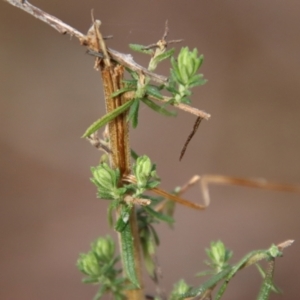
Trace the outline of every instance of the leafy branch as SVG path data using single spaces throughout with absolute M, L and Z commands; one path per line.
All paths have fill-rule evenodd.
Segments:
M 268 300 L 271 291 L 278 293 L 279 289 L 274 285 L 273 280 L 275 259 L 282 256 L 283 249 L 290 246 L 295 241 L 291 240 L 288 240 L 277 245 L 272 245 L 268 250 L 257 250 L 249 253 L 237 263 L 232 266 L 228 263 L 233 253 L 227 249 L 221 241 L 211 243 L 211 248 L 206 250 L 209 260 L 207 263 L 211 268 L 209 271 L 198 273 L 198 276 L 202 276 L 210 274 L 214 274 L 211 278 L 197 288 L 193 288 L 189 287 L 186 292 L 181 293 L 180 291 L 176 293 L 177 297 L 174 300 L 184 299 L 192 297 L 197 297 L 197 299 L 212 298 L 212 293 L 219 283 L 222 283 L 214 299 L 217 300 L 221 299 L 231 280 L 236 274 L 239 271 L 254 264 L 255 265 L 262 260 L 266 260 L 268 264 L 265 272 L 260 266 L 259 268 L 261 276 L 262 274 L 263 279 L 257 300 Z
M 209 119 L 210 115 L 189 105 L 191 101 L 192 89 L 207 82 L 199 71 L 203 63 L 203 55 L 199 55 L 198 50 L 182 47 L 177 57 L 174 48 L 166 49 L 169 45 L 183 41 L 181 40 L 166 41 L 169 29 L 167 21 L 163 36 L 158 42 L 146 46 L 135 44 L 130 45 L 131 49 L 150 56 L 148 69 L 138 65 L 129 54 L 124 54 L 106 47 L 100 28 L 101 22 L 92 18 L 93 24 L 86 34 L 82 33 L 24 0 L 4 0 L 46 23 L 61 33 L 75 36 L 95 59 L 95 67 L 102 75 L 107 113 L 90 126 L 83 135 L 97 148 L 106 152 L 98 166 L 91 168 L 92 176 L 91 181 L 96 186 L 98 198 L 108 201 L 108 222 L 119 234 L 120 256 L 115 255 L 115 244 L 110 237 L 98 238 L 91 246 L 89 253 L 81 254 L 77 262 L 78 267 L 85 277 L 82 282 L 96 284 L 100 286 L 94 300 L 99 299 L 108 292 L 115 300 L 144 300 L 143 283 L 141 273 L 141 252 L 148 273 L 155 283 L 159 283 L 155 256 L 160 240 L 153 224 L 164 222 L 170 225 L 174 223 L 173 214 L 176 202 L 202 211 L 210 204 L 208 184 L 212 183 L 241 185 L 245 186 L 299 192 L 299 186 L 275 184 L 259 180 L 249 180 L 219 176 L 195 176 L 183 187 L 176 188 L 171 192 L 167 192 L 160 188 L 160 179 L 156 171 L 156 166 L 146 154 L 140 156 L 130 149 L 129 140 L 129 122 L 134 129 L 138 126 L 140 105 L 144 104 L 156 112 L 166 116 L 175 116 L 174 112 L 169 110 L 167 106 L 173 106 L 198 116 L 195 124 L 181 153 L 182 157 L 189 142 L 195 133 L 202 119 Z M 275 259 L 281 256 L 284 248 L 291 245 L 293 241 L 289 240 L 278 245 L 272 245 L 269 249 L 250 252 L 236 264 L 229 264 L 232 254 L 220 241 L 212 243 L 210 249 L 205 250 L 210 260 L 206 263 L 210 269 L 198 274 L 198 276 L 210 275 L 209 279 L 195 289 L 181 280 L 170 294 L 169 300 L 192 298 L 200 299 L 211 298 L 213 292 L 220 283 L 215 299 L 220 299 L 225 292 L 231 279 L 241 270 L 256 263 L 263 280 L 257 300 L 268 300 L 271 291 L 278 291 L 273 282 Z M 184 199 L 180 196 L 191 186 L 199 182 L 205 204 L 198 204 Z M 169 60 L 171 66 L 170 75 L 166 77 L 153 72 L 161 62 Z M 103 141 L 97 137 L 97 131 L 104 126 L 108 128 Z M 265 259 L 268 263 L 267 269 L 263 270 L 257 263 Z M 125 69 L 132 78 L 124 80 Z M 156 295 L 155 300 L 165 300 L 161 295 Z M 117 266 L 121 260 L 122 267 Z M 131 167 L 131 160 L 135 161 Z
M 167 45 L 175 41 L 168 42 L 164 39 L 167 35 L 165 32 L 163 39 L 154 44 L 147 46 L 132 44 L 130 45 L 131 49 L 151 55 L 151 57 L 148 69 L 152 71 L 156 68 L 159 63 L 167 59 L 171 59 L 172 68 L 170 70 L 169 80 L 163 84 L 158 86 L 150 83 L 152 77 L 145 75 L 142 71 L 136 72 L 129 68 L 125 69 L 131 74 L 132 80 L 124 80 L 125 86 L 112 94 L 111 98 L 124 94 L 127 98 L 131 99 L 116 110 L 109 113 L 93 123 L 86 131 L 82 137 L 86 137 L 93 133 L 103 126 L 110 122 L 117 116 L 125 111 L 130 106 L 128 120 L 132 121 L 133 128 L 136 128 L 138 124 L 138 114 L 141 101 L 153 110 L 166 116 L 175 116 L 174 112 L 170 112 L 163 107 L 166 105 L 174 105 L 179 107 L 191 103 L 189 98 L 192 93 L 191 89 L 196 86 L 205 84 L 206 80 L 203 78 L 203 74 L 197 74 L 203 62 L 203 55 L 198 56 L 197 48 L 191 51 L 187 47 L 183 47 L 180 52 L 177 59 L 174 58 L 175 49 L 166 50 Z M 164 106 L 159 106 L 152 101 L 154 100 L 164 102 Z M 169 92 L 172 96 L 165 96 L 161 93 L 164 89 Z M 210 116 L 202 114 L 197 117 L 206 119 Z M 99 57 L 99 53 L 93 52 L 95 56 Z M 192 112 L 195 109 L 190 106 Z M 168 29 L 166 22 L 166 33 Z M 149 48 L 156 48 L 155 51 Z M 176 40 L 177 43 L 182 40 Z
M 121 276 L 121 269 L 117 268 L 116 265 L 120 259 L 118 256 L 115 256 L 115 244 L 111 237 L 107 236 L 107 237 L 98 239 L 91 245 L 91 249 L 88 253 L 84 254 L 82 253 L 77 261 L 77 265 L 80 271 L 87 276 L 83 280 L 84 283 L 100 284 L 101 286 L 93 300 L 98 300 L 104 295 L 108 293 L 113 295 L 114 299 L 118 300 L 122 300 L 126 299 L 123 292 L 126 287 L 126 279 Z

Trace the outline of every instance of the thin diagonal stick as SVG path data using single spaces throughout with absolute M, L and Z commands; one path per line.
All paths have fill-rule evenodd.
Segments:
M 207 205 L 210 203 L 210 198 L 208 185 L 211 184 L 234 185 L 248 187 L 277 191 L 297 193 L 300 193 L 300 185 L 292 185 L 270 182 L 263 179 L 249 179 L 233 177 L 218 175 L 209 175 L 199 176 L 197 175 L 193 177 L 193 183 L 199 181 L 200 187 L 202 194 L 204 203 Z
M 194 175 L 185 185 L 181 187 L 176 195 L 167 192 L 158 188 L 155 188 L 151 190 L 167 199 L 195 209 L 202 210 L 206 209 L 210 204 L 210 197 L 208 185 L 211 184 L 234 185 L 263 189 L 277 191 L 300 193 L 300 185 L 292 185 L 270 182 L 263 179 L 250 179 L 231 177 L 219 175 L 204 175 L 200 177 L 199 175 Z M 197 183 L 198 181 L 202 195 L 204 205 L 193 202 L 186 200 L 180 196 L 185 192 L 191 187 Z M 133 176 L 131 178 L 127 177 L 124 179 L 130 182 L 135 183 Z M 164 205 L 164 203 L 160 203 L 157 207 L 157 210 L 160 211 Z
M 46 23 L 62 34 L 69 34 L 70 36 L 74 36 L 79 39 L 82 39 L 86 36 L 80 32 L 72 27 L 66 24 L 59 19 L 51 15 L 32 5 L 28 2 L 26 1 L 22 2 L 19 0 L 5 0 L 3 1 L 7 2 L 12 5 L 21 9 L 30 14 L 36 18 Z
M 186 112 L 196 115 L 196 116 L 206 120 L 209 120 L 211 116 L 211 115 L 203 111 L 196 108 L 183 103 L 177 103 L 179 104 L 174 103 L 173 106 L 178 108 Z M 149 95 L 148 98 L 152 100 L 159 101 L 157 102 L 169 103 L 169 102 L 171 99 L 171 97 L 165 97 L 162 99 L 154 98 L 154 97 Z
M 208 205 L 203 205 L 193 202 L 187 200 L 177 196 L 169 193 L 159 188 L 154 188 L 149 191 L 151 191 L 163 197 L 173 201 L 181 204 L 185 206 L 193 208 L 199 210 L 204 210 L 206 209 Z
M 62 34 L 68 34 L 71 36 L 75 36 L 84 46 L 86 41 L 86 35 L 82 33 L 74 28 L 68 25 L 59 19 L 47 13 L 31 4 L 27 1 L 13 0 L 2 0 L 28 13 L 38 19 L 46 23 L 56 30 Z M 108 52 L 112 59 L 121 64 L 135 71 L 142 71 L 146 74 L 153 80 L 159 83 L 163 84 L 167 82 L 168 78 L 164 76 L 153 73 L 149 71 L 135 62 L 130 54 L 124 54 L 112 49 L 107 48 Z
M 56 30 L 62 34 L 68 34 L 71 36 L 75 36 L 83 45 L 88 46 L 87 39 L 86 35 L 80 32 L 74 28 L 68 25 L 59 19 L 49 14 L 34 6 L 27 1 L 13 0 L 2 0 L 28 13 L 38 19 L 46 23 Z M 156 82 L 161 84 L 165 84 L 168 82 L 168 78 L 164 76 L 151 72 L 145 68 L 141 66 L 135 62 L 130 54 L 125 54 L 109 48 L 106 49 L 108 53 L 114 61 L 137 72 L 141 72 L 148 76 L 152 80 Z M 207 120 L 210 118 L 210 114 L 207 113 L 184 104 L 178 104 L 174 106 L 189 113 L 194 114 Z M 164 102 L 168 102 L 169 98 L 162 101 Z M 101 56 L 101 53 L 96 53 L 100 56 Z M 96 52 L 89 51 L 94 54 Z
M 205 203 L 204 205 L 189 201 L 178 196 L 165 191 L 159 188 L 155 187 L 155 188 L 150 189 L 150 191 L 165 198 L 181 204 L 185 206 L 193 208 L 199 210 L 203 210 L 207 207 L 209 203 Z M 131 175 L 128 175 L 123 177 L 123 181 L 136 184 L 137 182 L 135 176 Z M 196 180 L 197 182 L 198 180 L 198 176 Z M 195 182 L 191 183 L 194 184 L 194 183 Z
M 193 128 L 192 132 L 191 132 L 186 141 L 181 152 L 179 160 L 181 160 L 183 157 L 186 151 L 188 145 L 195 134 L 203 118 L 199 117 L 196 120 L 194 125 Z

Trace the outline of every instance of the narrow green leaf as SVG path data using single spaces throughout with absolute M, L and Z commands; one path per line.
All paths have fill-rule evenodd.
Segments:
M 178 56 L 178 65 L 180 76 L 184 84 L 185 85 L 188 81 L 189 78 L 188 73 L 187 66 L 190 62 L 188 61 L 189 55 L 189 51 L 187 47 L 183 47 L 185 48 L 182 48 Z
M 202 85 L 206 84 L 208 80 L 203 78 L 202 79 L 201 78 L 197 84 L 198 85 L 202 86 Z M 195 86 L 196 85 L 191 84 L 193 85 L 190 86 L 191 88 Z
M 196 277 L 200 277 L 204 276 L 211 275 L 215 274 L 213 270 L 205 270 L 207 271 L 203 271 L 196 274 Z
M 115 228 L 116 231 L 121 232 L 124 230 L 128 223 L 130 215 L 131 209 L 131 207 L 127 205 L 122 205 L 120 211 L 120 215 L 116 223 Z
M 139 283 L 137 277 L 135 268 L 134 253 L 133 243 L 133 239 L 130 227 L 127 223 L 127 225 L 121 233 L 122 253 L 122 254 L 124 269 L 129 280 L 137 287 L 139 287 Z
M 147 273 L 148 273 L 151 278 L 155 277 L 154 276 L 155 266 L 155 264 L 152 257 L 151 256 L 148 252 L 145 252 L 148 250 L 144 250 L 145 247 L 143 247 L 143 250 L 144 261 Z
M 188 83 L 188 79 L 189 79 L 187 72 L 186 66 L 180 65 L 180 76 L 182 80 L 184 86 Z
M 265 277 L 261 286 L 261 287 L 257 300 L 268 300 L 273 287 L 273 276 L 274 272 L 275 260 L 273 257 L 268 263 L 267 271 L 265 273 Z
M 112 201 L 108 207 L 107 212 L 107 217 L 109 225 L 111 228 L 113 225 L 113 211 L 116 207 L 114 202 L 116 201 L 113 201 L 113 203 Z
M 82 137 L 84 138 L 89 136 L 100 128 L 102 127 L 111 121 L 119 115 L 128 109 L 133 103 L 134 99 L 131 100 L 125 103 L 111 112 L 105 115 L 101 118 L 96 121 L 90 126 L 88 128 Z
M 195 74 L 197 75 L 193 75 L 192 78 L 191 76 L 188 82 L 188 86 L 190 87 L 195 86 L 200 84 L 203 79 L 203 74 Z
M 196 74 L 198 75 L 194 75 L 194 77 L 190 80 L 188 86 L 189 84 L 189 88 L 190 88 L 194 87 L 198 85 L 202 85 L 206 84 L 208 80 L 203 78 L 203 74 Z
M 160 186 L 160 180 L 152 180 L 154 181 L 147 182 L 147 184 L 146 188 L 148 189 L 152 189 L 158 186 L 159 184 Z
M 232 267 L 230 272 L 226 278 L 226 279 L 220 288 L 215 298 L 215 300 L 219 300 L 222 296 L 227 288 L 228 285 L 230 281 L 241 268 L 245 267 L 245 265 L 249 266 L 250 265 L 257 262 L 258 261 L 264 259 L 268 257 L 267 251 L 265 250 L 256 250 L 251 252 L 246 255 L 236 264 Z
M 188 47 L 182 47 L 179 53 L 177 58 L 179 71 L 180 71 L 180 67 L 185 64 L 185 60 L 188 53 Z
M 197 71 L 198 71 L 202 64 L 204 60 L 204 56 L 202 55 L 201 55 L 196 59 L 194 67 L 194 73 L 195 75 Z
M 149 248 L 149 243 L 153 243 L 153 240 L 150 233 L 149 229 L 145 228 L 143 231 L 143 238 L 140 234 L 141 242 L 141 244 L 143 252 L 145 266 L 148 273 L 152 278 L 154 276 L 155 264 L 153 260 L 153 257 L 154 251 L 149 251 L 150 249 L 153 250 L 155 249 L 155 245 L 153 245 L 150 247 Z
M 140 103 L 139 99 L 135 99 L 133 103 L 130 108 L 128 116 L 128 122 L 132 121 L 132 127 L 135 128 L 137 127 L 138 123 L 139 104 Z
M 128 223 L 129 222 L 124 222 L 123 218 L 121 217 L 119 217 L 114 227 L 116 231 L 121 232 L 123 231 Z
M 125 87 L 123 88 L 122 88 L 116 91 L 111 94 L 111 98 L 113 98 L 119 95 L 129 91 L 133 91 L 135 89 L 132 87 Z
M 222 280 L 224 280 L 231 270 L 230 268 L 220 272 L 212 277 L 201 285 L 201 286 L 197 288 L 192 290 L 192 291 L 182 295 L 180 298 L 180 299 L 184 299 L 184 298 L 200 296 L 202 294 L 207 290 L 213 287 L 217 284 Z
M 159 84 L 161 85 L 157 85 L 156 87 L 159 91 L 164 89 L 166 85 L 164 84 Z
M 174 219 L 173 218 L 169 216 L 158 212 L 154 210 L 150 207 L 148 206 L 144 206 L 144 210 L 150 214 L 152 216 L 159 220 L 169 223 L 174 223 Z
M 272 282 L 272 285 L 271 290 L 275 293 L 279 294 L 282 293 L 282 290 L 278 287 Z M 263 278 L 267 277 L 266 276 L 266 273 L 259 264 L 256 264 L 256 266 L 258 270 L 262 277 Z
M 86 284 L 93 283 L 98 283 L 99 282 L 99 278 L 93 278 L 95 277 L 91 278 L 86 278 L 82 279 L 82 282 Z
M 101 286 L 101 287 L 93 299 L 93 300 L 97 300 L 101 299 L 104 294 L 108 292 L 107 287 L 105 286 Z
M 268 272 L 270 271 L 270 266 L 265 272 L 263 269 L 259 264 L 255 264 L 259 272 L 263 279 L 266 279 L 266 276 L 268 276 Z M 282 290 L 274 284 L 273 279 L 272 278 L 271 285 L 271 291 L 277 294 L 282 294 Z M 263 287 L 264 283 L 262 283 L 261 289 L 263 289 Z M 273 261 L 271 260 L 269 263 L 270 263 Z M 274 273 L 274 270 L 273 271 Z
M 173 57 L 171 57 L 171 64 L 173 68 L 174 72 L 177 72 L 175 73 L 180 74 L 178 65 L 178 61 Z
M 186 70 L 189 78 L 195 74 L 194 71 L 194 70 L 196 63 L 195 55 L 194 51 L 193 52 L 189 52 L 189 54 L 187 58 L 188 58 L 186 62 Z M 197 49 L 193 49 L 195 50 Z
M 172 112 L 167 110 L 161 106 L 158 105 L 149 99 L 148 98 L 145 98 L 141 99 L 146 105 L 155 111 L 162 114 L 166 116 L 176 116 L 176 112 Z
M 125 67 L 126 71 L 131 75 L 134 80 L 138 81 L 139 79 L 139 74 L 135 71 L 134 71 L 129 68 Z
M 131 156 L 133 160 L 137 160 L 137 159 L 139 156 L 132 148 L 131 151 Z
M 161 100 L 163 99 L 163 95 L 161 94 L 159 89 L 156 86 L 152 85 L 148 85 L 146 88 L 146 93 L 152 96 Z
M 138 100 L 137 104 L 137 108 L 134 115 L 133 114 L 132 123 L 132 127 L 135 128 L 138 126 L 138 120 L 139 104 L 140 103 Z
M 175 87 L 171 86 L 166 86 L 166 89 L 174 95 L 179 95 L 179 92 Z
M 181 76 L 181 75 L 177 61 L 172 56 L 171 60 L 171 64 L 172 62 L 173 69 L 170 69 L 170 72 L 172 77 L 174 81 L 180 84 L 184 85 L 184 82 Z
M 124 78 L 123 82 L 125 86 L 125 87 L 129 88 L 133 88 L 131 89 L 135 90 L 137 85 L 137 80 L 133 79 L 131 79 L 125 80 Z
M 161 62 L 162 61 L 166 59 L 171 57 L 174 54 L 175 50 L 174 48 L 170 49 L 169 50 L 162 53 L 158 55 L 154 58 L 155 63 Z
M 158 246 L 160 243 L 160 241 L 157 233 L 153 226 L 149 225 L 149 228 L 152 234 L 155 244 L 156 245 Z
M 149 54 L 151 55 L 153 52 L 153 50 L 151 49 L 145 49 L 145 46 L 137 44 L 129 44 L 130 49 L 132 49 L 134 51 L 142 53 Z
M 179 103 L 178 104 L 180 103 L 189 104 L 191 103 L 191 100 L 187 97 L 184 95 L 182 95 L 181 98 L 177 99 L 175 99 L 175 103 Z M 186 90 L 185 92 L 187 92 Z

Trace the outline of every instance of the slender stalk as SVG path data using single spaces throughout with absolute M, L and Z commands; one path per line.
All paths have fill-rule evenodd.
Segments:
M 106 113 L 110 113 L 122 105 L 127 101 L 122 94 L 113 98 L 110 95 L 123 87 L 124 67 L 111 61 L 107 53 L 104 41 L 98 27 L 94 22 L 95 36 L 97 43 L 97 48 L 105 53 L 104 60 L 99 60 L 99 62 L 104 90 L 104 94 L 106 107 Z M 129 125 L 126 119 L 127 117 L 127 112 L 125 112 L 116 117 L 109 123 L 108 128 L 111 154 L 110 157 L 110 163 L 113 168 L 119 168 L 121 177 L 129 175 L 131 171 L 130 156 L 129 133 Z M 129 221 L 130 229 L 132 233 L 134 251 L 133 253 L 137 277 L 141 288 L 131 289 L 126 292 L 127 296 L 127 299 L 138 300 L 144 299 L 144 295 L 142 279 L 142 271 L 140 241 L 138 230 L 135 207 L 133 206 Z M 122 241 L 119 234 L 119 240 L 121 255 L 122 253 Z M 123 185 L 121 181 L 119 185 Z
M 124 113 L 119 116 L 109 123 L 109 130 L 110 148 L 112 152 L 111 159 L 111 165 L 115 168 L 119 168 L 122 177 L 130 173 L 130 158 L 129 135 L 129 129 L 128 122 L 126 122 L 126 113 Z M 122 82 L 124 70 L 122 66 L 118 65 L 111 68 L 105 68 L 101 71 L 103 82 L 107 113 L 112 111 L 123 104 L 124 104 L 124 100 L 122 96 L 118 96 L 114 98 L 109 97 L 111 94 L 118 89 L 122 88 Z M 137 300 L 143 299 L 143 289 L 141 269 L 141 255 L 135 209 L 133 207 L 129 222 L 132 232 L 134 248 L 134 256 L 136 271 L 141 288 L 127 291 L 127 295 L 128 299 Z

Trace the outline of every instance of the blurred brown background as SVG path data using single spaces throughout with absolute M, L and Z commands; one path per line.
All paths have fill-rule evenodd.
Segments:
M 259 0 L 245 1 L 212 1 L 138 0 L 54 1 L 35 1 L 36 5 L 85 33 L 91 24 L 90 11 L 94 7 L 96 17 L 102 19 L 102 33 L 115 35 L 108 46 L 123 52 L 130 52 L 127 45 L 131 42 L 145 44 L 156 42 L 163 35 L 165 19 L 169 19 L 170 39 L 185 38 L 184 44 L 197 49 L 206 56 L 202 70 L 209 82 L 194 92 L 194 105 L 212 114 L 211 121 L 202 123 L 182 162 L 178 161 L 180 150 L 193 125 L 195 118 L 180 111 L 177 118 L 167 119 L 143 108 L 139 128 L 133 131 L 131 137 L 133 148 L 140 154 L 147 153 L 157 164 L 164 188 L 170 189 L 185 182 L 194 174 L 220 174 L 247 177 L 261 177 L 285 183 L 300 183 L 299 155 L 300 151 L 300 101 L 299 73 L 300 67 L 300 1 Z M 93 61 L 75 39 L 60 35 L 48 26 L 19 10 L 1 1 L 0 6 L 0 88 L 1 92 L 0 111 L 0 167 L 0 268 L 0 299 L 9 300 L 92 299 L 96 288 L 80 284 L 81 274 L 76 270 L 75 263 L 79 252 L 87 251 L 90 242 L 97 237 L 112 232 L 106 221 L 106 203 L 95 199 L 95 187 L 89 182 L 90 168 L 98 163 L 99 153 L 80 137 L 88 125 L 104 113 L 104 104 L 99 74 L 93 70 Z M 276 282 L 284 291 L 283 296 L 272 295 L 272 299 L 299 299 L 300 241 L 299 195 L 234 187 L 211 186 L 212 205 L 206 212 L 199 212 L 177 206 L 175 231 L 163 225 L 158 229 L 162 240 L 158 256 L 164 272 L 163 285 L 168 292 L 173 283 L 183 277 L 191 284 L 198 285 L 201 281 L 193 276 L 204 267 L 204 248 L 209 246 L 210 241 L 220 239 L 235 253 L 235 261 L 250 250 L 269 247 L 271 243 L 278 243 L 291 238 L 296 240 L 295 244 L 285 251 L 285 256 L 277 261 Z M 260 277 L 253 267 L 243 271 L 233 281 L 224 299 L 255 299 L 259 288 Z M 186 196 L 196 201 L 199 192 L 195 189 Z M 139 63 L 147 64 L 147 58 L 134 54 Z M 167 75 L 169 67 L 165 64 L 158 71 Z M 147 281 L 147 290 L 150 294 L 154 287 Z

